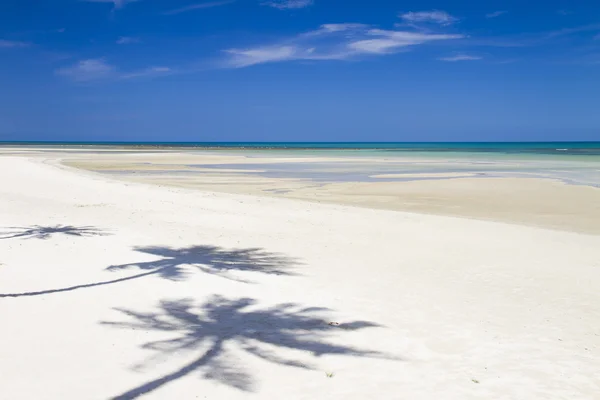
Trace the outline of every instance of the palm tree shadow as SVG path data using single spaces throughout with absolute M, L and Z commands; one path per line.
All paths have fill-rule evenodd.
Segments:
M 152 246 L 148 247 L 136 247 L 136 251 L 147 254 L 160 257 L 159 259 L 153 261 L 114 265 L 106 268 L 110 271 L 137 269 L 144 271 L 152 271 L 163 278 L 176 281 L 186 279 L 191 267 L 205 273 L 216 275 L 234 280 L 241 280 L 228 274 L 232 271 L 247 272 L 257 272 L 265 274 L 284 275 L 293 275 L 289 267 L 297 263 L 294 259 L 278 254 L 268 252 L 258 248 L 236 249 L 225 249 L 215 246 L 195 246 L 184 248 L 176 248 Z
M 137 247 L 136 251 L 157 256 L 157 260 L 145 262 L 114 265 L 107 268 L 108 271 L 123 271 L 131 269 L 138 269 L 143 272 L 137 274 L 115 279 L 60 288 L 32 292 L 0 294 L 0 298 L 35 296 L 68 292 L 81 289 L 97 287 L 134 280 L 152 275 L 174 281 L 182 281 L 189 277 L 190 273 L 195 271 L 211 274 L 238 281 L 248 282 L 227 274 L 232 271 L 258 272 L 266 274 L 287 275 L 294 275 L 290 270 L 297 262 L 289 257 L 256 248 L 240 249 L 226 249 L 215 246 L 195 246 L 183 248 L 177 248 L 153 246 L 154 247 Z
M 10 239 L 14 238 L 33 239 L 37 239 L 46 240 L 55 235 L 64 235 L 78 237 L 106 236 L 110 234 L 92 226 L 78 226 L 66 225 L 44 226 L 37 225 L 29 227 L 15 227 L 5 228 L 9 231 L 0 233 L 0 239 Z
M 380 326 L 371 322 L 357 321 L 339 325 L 328 323 L 327 314 L 329 310 L 321 308 L 303 308 L 294 304 L 283 304 L 264 309 L 256 309 L 254 300 L 246 298 L 232 300 L 219 296 L 214 296 L 202 305 L 196 305 L 189 299 L 161 302 L 156 312 L 143 313 L 124 309 L 117 309 L 130 318 L 130 322 L 102 322 L 102 324 L 128 329 L 150 330 L 173 333 L 173 338 L 144 344 L 142 348 L 154 351 L 161 356 L 185 352 L 198 352 L 200 356 L 190 363 L 173 372 L 143 384 L 112 398 L 114 400 L 126 400 L 135 399 L 195 372 L 201 373 L 204 378 L 217 381 L 244 391 L 253 391 L 253 379 L 247 371 L 232 366 L 240 363 L 228 361 L 232 356 L 225 350 L 232 344 L 250 354 L 267 361 L 285 366 L 308 369 L 315 369 L 312 365 L 277 355 L 271 348 L 308 352 L 317 357 L 330 354 L 391 359 L 398 359 L 381 353 L 335 344 L 330 341 L 332 335 L 341 329 L 348 331 Z M 153 357 L 141 364 L 142 367 L 154 364 Z

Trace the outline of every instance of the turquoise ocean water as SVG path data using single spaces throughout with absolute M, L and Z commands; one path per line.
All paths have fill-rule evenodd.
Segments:
M 344 151 L 388 153 L 416 153 L 480 153 L 550 155 L 600 156 L 600 141 L 595 142 L 425 142 L 421 143 L 387 142 L 289 142 L 0 142 L 0 146 L 12 146 L 16 145 L 25 146 L 42 146 L 87 148 L 100 146 L 105 147 L 167 148 L 174 148 L 240 150 L 301 150 Z

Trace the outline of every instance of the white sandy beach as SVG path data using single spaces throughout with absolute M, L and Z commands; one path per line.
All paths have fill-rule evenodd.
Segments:
M 600 236 L 488 221 L 329 204 L 118 181 L 101 175 L 60 166 L 52 154 L 41 157 L 14 154 L 0 157 L 0 400 L 201 399 L 528 399 L 599 400 L 600 394 Z

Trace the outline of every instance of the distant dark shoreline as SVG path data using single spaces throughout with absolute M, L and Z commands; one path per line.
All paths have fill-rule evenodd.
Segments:
M 222 150 L 252 150 L 317 151 L 366 151 L 389 152 L 445 152 L 478 153 L 531 154 L 600 156 L 600 142 L 19 142 L 0 142 L 0 147 L 8 147 L 12 146 L 92 149 L 96 148 L 142 150 L 165 150 L 188 149 L 217 151 Z
M 292 149 L 296 148 L 303 149 L 378 149 L 401 148 L 428 148 L 451 147 L 457 148 L 482 147 L 550 147 L 557 145 L 581 145 L 585 147 L 600 147 L 600 141 L 555 141 L 541 142 L 537 141 L 517 142 L 392 142 L 111 142 L 105 141 L 91 142 L 69 141 L 0 141 L 0 146 L 16 145 L 21 146 L 38 146 L 42 145 L 53 146 L 84 146 L 123 147 L 191 147 L 214 148 L 281 148 Z

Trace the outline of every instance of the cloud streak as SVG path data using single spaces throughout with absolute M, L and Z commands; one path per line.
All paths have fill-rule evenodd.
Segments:
M 281 10 L 292 9 L 300 9 L 305 8 L 310 6 L 315 2 L 312 0 L 272 0 L 261 3 L 262 5 L 271 7 L 276 8 Z
M 110 64 L 103 58 L 97 58 L 82 60 L 70 66 L 65 67 L 55 70 L 56 74 L 72 81 L 82 83 L 96 81 L 100 81 L 137 78 L 146 77 L 162 76 L 174 73 L 170 67 L 155 66 L 128 72 L 122 72 L 115 66 Z
M 80 61 L 71 66 L 61 68 L 56 71 L 56 74 L 77 82 L 84 82 L 109 78 L 116 73 L 116 68 L 108 63 L 103 59 L 88 59 Z
M 116 43 L 120 45 L 133 44 L 141 42 L 139 38 L 131 37 L 121 37 L 117 39 Z
M 30 46 L 30 43 L 19 41 L 6 40 L 0 39 L 0 49 L 5 48 L 21 48 Z
M 570 28 L 566 28 L 550 32 L 546 36 L 547 38 L 551 38 L 568 35 L 584 32 L 589 32 L 600 31 L 600 24 L 591 24 Z
M 499 17 L 508 13 L 508 11 L 497 11 L 493 12 L 486 14 L 486 18 L 491 19 L 491 18 L 495 18 Z
M 224 52 L 230 56 L 228 63 L 231 67 L 241 68 L 264 63 L 286 61 L 305 58 L 309 55 L 310 51 L 303 55 L 297 47 L 293 46 L 273 46 L 271 47 L 263 47 L 247 49 L 229 49 Z
M 141 0 L 82 0 L 82 1 L 98 3 L 111 3 L 114 5 L 114 9 L 118 9 L 122 8 L 126 5 L 133 2 L 139 1 Z
M 433 23 L 438 24 L 444 26 L 450 25 L 459 21 L 459 19 L 455 17 L 444 11 L 436 10 L 431 11 L 409 12 L 400 15 L 399 17 L 405 22 L 410 24 L 419 23 Z
M 366 39 L 352 42 L 348 44 L 349 47 L 362 53 L 383 54 L 388 54 L 393 52 L 399 48 L 418 45 L 433 41 L 457 39 L 463 38 L 463 35 L 451 34 L 433 34 L 405 31 L 393 31 L 377 29 L 373 29 L 366 32 L 370 36 L 375 36 L 380 37 L 375 39 Z
M 123 73 L 119 75 L 119 78 L 123 79 L 144 78 L 170 75 L 176 72 L 172 68 L 166 67 L 155 66 L 136 71 L 127 73 Z
M 462 43 L 469 46 L 488 47 L 495 47 L 514 48 L 540 46 L 551 44 L 562 40 L 563 43 L 567 43 L 572 40 L 576 40 L 579 35 L 581 39 L 589 40 L 594 36 L 596 32 L 600 32 L 600 24 L 590 24 L 586 25 L 565 28 L 552 31 L 526 33 L 500 36 L 469 38 Z M 587 33 L 590 35 L 581 35 Z
M 230 4 L 235 2 L 237 0 L 223 0 L 221 1 L 216 1 L 200 3 L 195 4 L 184 7 L 171 10 L 167 11 L 162 14 L 166 15 L 174 15 L 191 11 L 216 7 Z
M 371 56 L 391 54 L 419 45 L 431 42 L 464 38 L 461 34 L 435 34 L 405 31 L 374 29 L 362 24 L 344 23 L 346 24 L 329 24 L 323 25 L 318 29 L 301 34 L 283 43 L 240 49 L 228 49 L 224 51 L 227 57 L 224 63 L 224 67 L 239 68 L 247 67 L 259 64 L 300 60 L 345 60 L 362 56 Z
M 453 56 L 439 58 L 438 60 L 448 62 L 470 61 L 474 61 L 483 59 L 481 58 L 483 57 L 464 54 L 461 54 Z

